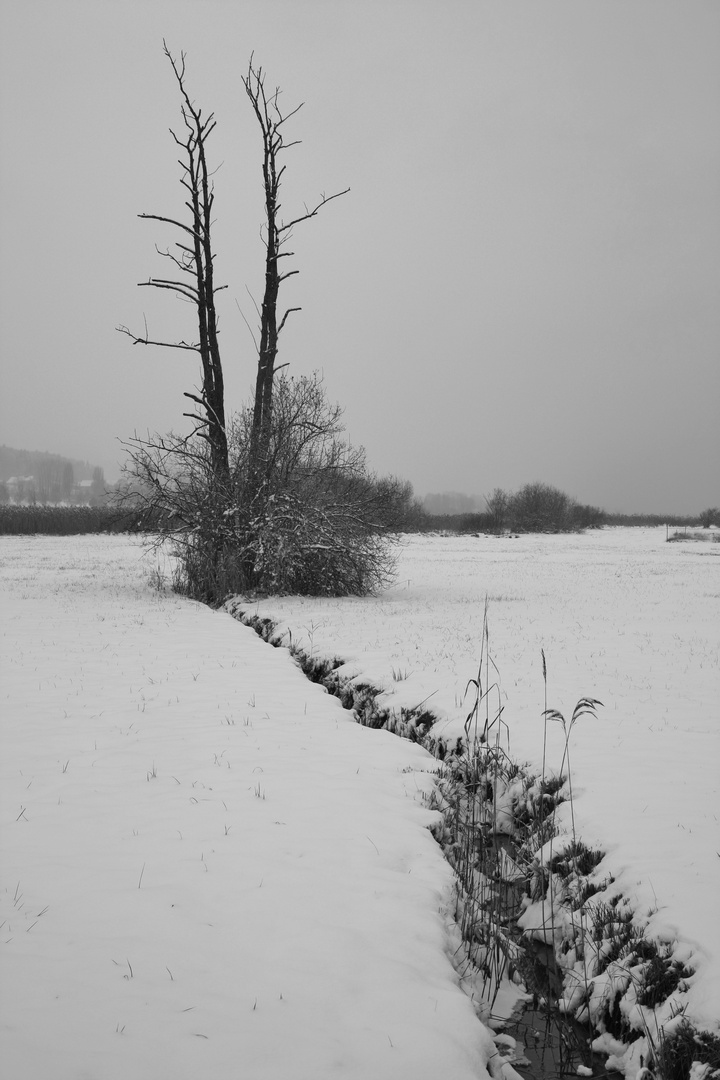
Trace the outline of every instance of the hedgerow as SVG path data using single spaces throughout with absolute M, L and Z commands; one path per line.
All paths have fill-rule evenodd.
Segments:
M 94 533 L 114 533 L 147 531 L 153 524 L 142 520 L 138 512 L 106 506 L 73 506 L 0 504 L 0 535 L 72 535 Z

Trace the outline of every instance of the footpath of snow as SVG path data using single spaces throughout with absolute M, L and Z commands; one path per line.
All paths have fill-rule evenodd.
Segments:
M 417 745 L 357 725 L 335 699 L 307 681 L 285 651 L 271 648 L 230 616 L 152 589 L 138 544 L 124 537 L 11 538 L 0 541 L 2 604 L 0 816 L 0 1052 L 5 1076 L 34 1080 L 140 1080 L 248 1077 L 257 1080 L 483 1078 L 494 1047 L 455 976 L 449 955 L 452 938 L 445 916 L 452 876 L 428 830 L 433 818 L 421 795 L 431 786 L 435 762 Z
M 280 633 L 290 629 L 293 642 L 316 656 L 339 656 L 348 662 L 339 672 L 385 690 L 379 704 L 397 708 L 424 704 L 442 719 L 434 730 L 452 739 L 462 734 L 469 701 L 463 699 L 469 679 L 476 677 L 486 596 L 489 606 L 490 652 L 499 672 L 500 698 L 513 757 L 541 770 L 544 697 L 541 648 L 548 659 L 548 708 L 558 708 L 568 719 L 581 695 L 601 699 L 597 722 L 584 716 L 573 730 L 570 747 L 577 828 L 585 842 L 608 852 L 600 871 L 612 874 L 641 917 L 651 912 L 649 933 L 678 944 L 675 955 L 698 969 L 688 992 L 677 998 L 700 1027 L 720 1028 L 720 543 L 667 543 L 665 529 L 624 528 L 595 531 L 580 536 L 468 537 L 405 537 L 400 548 L 397 585 L 375 598 L 334 600 L 287 598 L 239 606 L 274 621 Z M 548 768 L 559 769 L 564 735 L 560 724 L 548 725 Z

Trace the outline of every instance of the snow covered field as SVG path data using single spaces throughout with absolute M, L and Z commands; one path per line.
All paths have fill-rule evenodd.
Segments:
M 402 542 L 396 586 L 378 598 L 342 600 L 278 599 L 245 607 L 273 621 L 307 652 L 346 659 L 342 672 L 386 690 L 380 704 L 415 706 L 423 702 L 443 719 L 436 729 L 452 737 L 461 733 L 469 706 L 463 700 L 468 681 L 477 675 L 485 598 L 489 601 L 490 651 L 498 671 L 513 757 L 541 769 L 544 695 L 541 648 L 548 659 L 548 706 L 570 716 L 580 696 L 598 697 L 604 704 L 597 721 L 583 717 L 573 731 L 571 746 L 576 820 L 581 838 L 608 853 L 601 870 L 612 873 L 641 916 L 652 911 L 650 933 L 681 943 L 676 953 L 699 970 L 682 1002 L 699 1025 L 718 1027 L 720 1009 L 720 543 L 667 543 L 665 528 L 615 528 L 575 536 L 471 537 L 408 537 Z M 561 726 L 548 726 L 548 767 L 559 768 L 564 740 Z
M 2 709 L 0 783 L 0 1061 L 7 1080 L 271 1080 L 483 1078 L 492 1043 L 454 977 L 443 910 L 451 887 L 450 871 L 427 828 L 434 816 L 421 799 L 435 762 L 418 746 L 356 724 L 334 699 L 306 680 L 285 651 L 273 649 L 228 615 L 153 589 L 137 543 L 122 537 L 2 539 Z
M 272 649 L 234 619 L 152 587 L 138 542 L 118 537 L 4 538 L 0 545 L 2 604 L 0 811 L 0 1056 L 7 1076 L 32 1080 L 221 1079 L 484 1077 L 493 1047 L 458 984 L 447 952 L 455 944 L 444 917 L 452 876 L 427 828 L 434 817 L 422 800 L 436 764 L 419 746 L 354 724 L 337 702 L 303 677 L 285 651 Z M 582 838 L 607 850 L 606 864 L 641 909 L 653 910 L 652 930 L 682 942 L 698 971 L 688 995 L 689 1012 L 700 1025 L 714 1026 L 720 1016 L 720 799 L 720 544 L 665 544 L 665 530 L 619 529 L 573 537 L 475 538 L 411 537 L 402 542 L 396 585 L 378 598 L 334 600 L 284 599 L 252 605 L 315 654 L 346 658 L 346 672 L 382 687 L 395 706 L 427 702 L 450 737 L 463 731 L 465 686 L 477 671 L 485 597 L 489 598 L 490 641 L 515 758 L 540 763 L 544 704 L 540 648 L 548 659 L 548 705 L 569 714 L 581 694 L 603 700 L 597 723 L 584 718 L 573 733 L 572 752 L 576 813 Z M 549 765 L 561 762 L 561 731 L 550 729 Z

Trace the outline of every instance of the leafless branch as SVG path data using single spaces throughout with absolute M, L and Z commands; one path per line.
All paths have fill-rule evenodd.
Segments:
M 156 220 L 164 223 L 171 224 L 183 230 L 195 238 L 199 239 L 200 235 L 196 230 L 174 219 L 165 216 L 154 214 L 141 213 L 137 216 L 142 219 Z
M 183 341 L 177 343 L 154 340 L 147 337 L 140 337 L 134 334 L 125 326 L 121 326 L 116 327 L 117 331 L 122 333 L 129 337 L 134 345 L 141 344 L 172 348 L 191 351 L 200 352 L 200 346 L 196 344 L 190 344 Z
M 160 279 L 150 279 L 145 282 L 139 282 L 137 286 L 147 286 L 174 291 L 188 299 L 196 305 L 198 301 L 198 294 L 197 290 L 191 286 L 181 282 L 177 282 Z
M 321 209 L 330 202 L 350 192 L 349 187 L 330 196 L 323 196 L 318 204 L 311 210 L 287 223 L 284 223 L 278 226 L 278 233 L 282 233 L 292 228 L 293 226 L 316 216 Z
M 292 312 L 300 311 L 303 309 L 300 307 L 292 307 L 287 310 L 284 314 L 278 326 L 277 332 L 278 336 L 282 330 L 288 317 Z M 280 370 L 277 366 L 275 370 Z

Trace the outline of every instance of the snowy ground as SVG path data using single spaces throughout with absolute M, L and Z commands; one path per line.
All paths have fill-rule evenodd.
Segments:
M 447 957 L 453 936 L 443 917 L 451 886 L 450 873 L 427 829 L 432 817 L 421 796 L 432 782 L 433 760 L 416 745 L 354 724 L 336 701 L 306 681 L 283 650 L 273 650 L 233 618 L 152 588 L 137 544 L 125 537 L 36 538 L 0 541 L 2 608 L 0 807 L 0 1054 L 7 1077 L 29 1080 L 133 1080 L 385 1078 L 484 1077 L 491 1049 Z M 640 909 L 654 910 L 651 929 L 684 942 L 698 969 L 689 994 L 690 1014 L 703 1026 L 720 1018 L 719 835 L 720 694 L 720 544 L 665 543 L 665 530 L 609 530 L 578 537 L 410 538 L 402 544 L 396 585 L 379 598 L 330 601 L 284 599 L 253 606 L 317 655 L 342 655 L 348 673 L 384 687 L 392 704 L 415 705 L 426 699 L 450 737 L 462 730 L 466 681 L 476 674 L 485 597 L 489 597 L 490 640 L 515 758 L 540 763 L 543 693 L 540 648 L 548 661 L 548 705 L 568 713 L 585 693 L 605 702 L 597 722 L 582 720 L 573 735 L 572 758 L 577 819 L 585 841 L 604 845 L 608 866 Z M 549 763 L 560 764 L 561 731 L 550 729 Z
M 569 715 L 583 694 L 602 700 L 598 721 L 582 718 L 572 733 L 571 752 L 576 817 L 583 840 L 608 852 L 602 871 L 612 873 L 641 916 L 652 911 L 650 933 L 681 943 L 676 953 L 699 970 L 682 1002 L 699 1025 L 717 1027 L 720 1020 L 720 543 L 666 543 L 666 529 L 606 529 L 579 536 L 471 537 L 411 537 L 402 542 L 396 586 L 378 598 L 341 600 L 280 599 L 244 607 L 272 619 L 309 653 L 346 659 L 342 672 L 385 689 L 381 704 L 415 706 L 423 702 L 443 719 L 437 727 L 451 737 L 461 733 L 468 706 L 463 700 L 468 680 L 477 675 L 485 598 L 489 601 L 490 650 L 498 670 L 512 756 L 540 767 L 542 757 L 544 693 L 541 652 L 544 648 L 548 669 L 548 706 Z M 558 769 L 562 756 L 562 728 L 550 724 L 547 762 Z
M 0 767 L 0 1024 L 3 1076 L 20 1080 L 223 1080 L 240 1077 L 256 1080 L 483 1078 L 493 1045 L 457 982 L 448 954 L 452 941 L 443 915 L 451 886 L 450 872 L 428 830 L 433 815 L 422 800 L 435 764 L 425 751 L 384 732 L 363 729 L 329 696 L 306 681 L 285 651 L 272 649 L 230 616 L 152 589 L 136 542 L 111 537 L 3 538 L 0 546 L 2 601 L 2 757 Z

